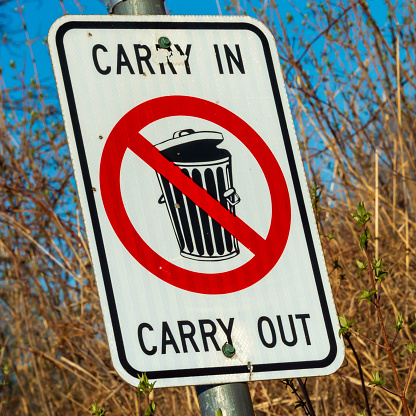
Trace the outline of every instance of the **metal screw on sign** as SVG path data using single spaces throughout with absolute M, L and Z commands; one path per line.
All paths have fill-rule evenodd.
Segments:
M 225 343 L 222 348 L 222 351 L 224 355 L 228 358 L 232 358 L 235 354 L 236 353 L 235 349 L 232 344 L 228 343 Z
M 168 49 L 171 45 L 171 41 L 166 37 L 160 37 L 158 41 L 158 45 L 162 48 L 164 49 Z

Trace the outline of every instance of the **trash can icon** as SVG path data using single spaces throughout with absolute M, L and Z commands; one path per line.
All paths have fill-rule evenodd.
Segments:
M 185 129 L 174 133 L 172 138 L 160 143 L 155 146 L 165 158 L 181 168 L 182 172 L 189 177 L 202 188 L 207 190 L 208 194 L 220 202 L 222 206 L 235 215 L 235 206 L 241 201 L 233 186 L 231 162 L 231 155 L 228 150 L 216 147 L 224 140 L 222 133 L 211 131 L 202 131 L 196 132 L 191 129 Z M 219 261 L 229 259 L 239 254 L 238 240 L 231 234 L 160 174 L 156 172 L 162 192 L 158 202 L 166 205 L 179 246 L 181 255 L 186 258 L 202 261 Z

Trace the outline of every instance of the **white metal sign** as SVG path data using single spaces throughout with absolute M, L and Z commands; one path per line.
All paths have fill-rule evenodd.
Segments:
M 343 345 L 337 334 L 337 319 L 273 36 L 263 24 L 249 17 L 113 16 L 67 16 L 58 20 L 50 30 L 49 43 L 95 271 L 112 359 L 119 374 L 129 383 L 137 385 L 139 373 L 145 372 L 157 387 L 322 375 L 334 372 L 344 359 Z

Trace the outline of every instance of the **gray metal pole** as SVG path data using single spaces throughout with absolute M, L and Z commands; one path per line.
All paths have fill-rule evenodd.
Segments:
M 201 416 L 216 416 L 218 411 L 221 410 L 222 416 L 254 416 L 253 406 L 248 387 L 246 383 L 233 383 L 231 384 L 197 386 L 198 399 L 201 413 Z M 164 0 L 106 0 L 106 6 L 109 14 L 126 15 L 165 15 L 166 11 L 165 7 Z
M 222 416 L 254 416 L 254 411 L 248 387 L 246 383 L 231 383 L 233 384 L 228 384 L 205 386 L 197 386 L 198 399 L 201 413 L 201 416 L 216 416 L 218 411 L 221 410 Z
M 106 6 L 109 14 L 126 15 L 165 15 L 166 13 L 164 2 L 164 0 L 106 0 Z

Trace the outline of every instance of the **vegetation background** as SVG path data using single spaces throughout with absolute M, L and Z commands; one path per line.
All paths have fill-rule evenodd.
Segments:
M 346 332 L 346 360 L 341 369 L 332 376 L 306 380 L 306 385 L 316 415 L 349 415 L 364 414 L 366 391 L 373 415 L 403 415 L 402 403 L 395 393 L 393 374 L 385 349 L 373 343 L 384 344 L 374 304 L 356 300 L 370 284 L 368 274 L 359 272 L 356 259 L 364 263 L 366 259 L 359 246 L 361 232 L 350 213 L 356 211 L 358 202 L 365 201 L 367 209 L 373 214 L 368 224 L 371 235 L 368 247 L 371 257 L 382 258 L 388 272 L 379 294 L 388 337 L 393 343 L 392 352 L 401 385 L 406 387 L 410 414 L 416 414 L 416 393 L 413 358 L 404 345 L 415 342 L 416 329 L 410 327 L 415 318 L 416 303 L 414 274 L 415 268 L 416 151 L 415 130 L 416 45 L 415 6 L 411 0 L 337 0 L 285 1 L 285 13 L 275 0 L 249 1 L 228 0 L 227 13 L 255 15 L 269 26 L 276 38 L 292 110 L 310 185 L 320 187 L 312 192 L 337 310 L 349 320 L 357 320 Z M 87 415 L 94 400 L 112 415 L 142 415 L 147 404 L 137 397 L 136 389 L 123 382 L 113 370 L 110 359 L 64 131 L 54 89 L 41 83 L 33 52 L 34 39 L 29 36 L 22 4 L 11 0 L 0 0 L 0 13 L 12 5 L 21 20 L 20 27 L 8 28 L 8 17 L 3 14 L 2 50 L 24 46 L 27 58 L 21 68 L 12 61 L 0 74 L 0 415 Z M 249 383 L 257 415 L 287 415 L 308 413 L 303 405 L 295 409 L 298 397 L 280 381 Z M 154 398 L 160 415 L 199 415 L 194 387 L 155 390 Z M 376 372 L 382 372 L 383 386 L 370 386 Z M 397 332 L 399 314 L 403 328 Z M 25 72 L 34 73 L 29 81 Z

